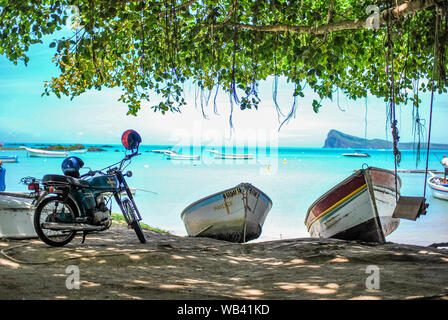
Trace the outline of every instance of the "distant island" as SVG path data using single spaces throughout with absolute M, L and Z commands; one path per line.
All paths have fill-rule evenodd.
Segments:
M 85 146 L 80 144 L 75 144 L 77 145 L 68 146 L 56 145 L 50 146 L 46 148 L 40 148 L 42 149 L 54 151 L 68 151 L 81 150 L 86 148 Z M 87 149 L 90 152 L 106 151 L 106 150 L 96 147 L 91 147 Z
M 334 129 L 329 131 L 323 147 L 324 148 L 339 148 L 362 149 L 392 149 L 394 144 L 390 141 L 379 139 L 366 139 L 343 133 Z M 416 145 L 412 142 L 400 142 L 397 146 L 401 149 L 413 149 Z M 430 144 L 431 149 L 448 149 L 448 144 Z M 421 141 L 421 148 L 426 148 L 427 143 Z
M 38 144 L 40 145 L 35 145 L 34 148 L 42 150 L 57 151 L 70 151 L 81 150 L 86 149 L 85 145 L 79 144 L 66 146 L 60 145 L 50 145 Z M 0 150 L 24 150 L 25 147 L 6 147 L 0 146 Z M 87 151 L 92 152 L 100 152 L 107 151 L 103 149 L 96 147 L 91 147 L 89 148 L 88 149 L 87 147 Z M 19 144 L 14 144 L 17 145 Z

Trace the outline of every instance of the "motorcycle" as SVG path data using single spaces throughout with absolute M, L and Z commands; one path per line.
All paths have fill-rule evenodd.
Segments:
M 141 140 L 140 134 L 133 130 L 126 130 L 122 136 L 122 143 L 126 150 L 125 156 L 121 161 L 100 170 L 92 171 L 90 168 L 88 173 L 80 175 L 79 170 L 83 165 L 82 160 L 76 157 L 70 157 L 65 159 L 62 166 L 65 175 L 46 174 L 41 181 L 44 197 L 41 196 L 34 213 L 34 224 L 35 230 L 40 239 L 48 245 L 60 247 L 69 243 L 78 232 L 83 232 L 83 244 L 88 233 L 107 230 L 112 224 L 111 214 L 112 210 L 112 197 L 115 199 L 129 227 L 133 229 L 141 243 L 145 243 L 146 239 L 139 223 L 142 219 L 131 192 L 125 178 L 133 176 L 131 171 L 123 173 L 125 168 L 129 165 L 133 157 L 141 155 L 138 150 Z M 77 163 L 79 167 L 67 166 L 66 163 L 72 164 Z

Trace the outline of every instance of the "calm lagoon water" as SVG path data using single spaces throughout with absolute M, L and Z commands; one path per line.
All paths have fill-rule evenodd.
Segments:
M 163 155 L 149 152 L 154 149 L 162 149 L 166 146 L 141 146 L 142 155 L 133 159 L 128 169 L 133 171 L 133 177 L 127 179 L 131 187 L 137 187 L 136 201 L 145 223 L 168 230 L 177 235 L 186 235 L 186 231 L 180 216 L 183 209 L 193 202 L 203 197 L 244 182 L 250 182 L 265 192 L 273 200 L 273 207 L 265 222 L 262 234 L 256 241 L 262 241 L 302 237 L 309 237 L 304 222 L 307 209 L 318 197 L 364 164 L 390 169 L 394 168 L 394 158 L 391 150 L 364 150 L 372 156 L 368 158 L 348 158 L 340 155 L 353 150 L 312 148 L 280 148 L 269 153 L 261 152 L 252 160 L 214 160 L 208 151 L 210 147 L 182 148 L 181 153 L 201 154 L 201 161 L 182 161 L 166 160 Z M 427 245 L 437 242 L 448 242 L 448 201 L 433 198 L 431 191 L 427 186 L 426 196 L 430 205 L 426 216 L 422 216 L 416 221 L 401 220 L 398 229 L 387 238 L 388 241 L 400 243 Z M 26 187 L 18 183 L 22 177 L 29 176 L 40 178 L 49 173 L 62 174 L 60 167 L 63 158 L 27 158 L 27 151 L 0 151 L 0 155 L 19 155 L 19 163 L 5 164 L 7 191 L 26 191 Z M 121 160 L 124 154 L 122 146 L 106 147 L 107 152 L 90 152 L 79 155 L 85 162 L 85 166 L 94 169 L 102 168 Z M 403 183 L 401 194 L 408 196 L 423 196 L 424 186 L 424 174 L 399 173 Z M 402 150 L 402 161 L 399 169 L 416 169 L 415 153 L 411 150 Z M 448 151 L 431 151 L 429 159 L 429 169 L 443 170 L 438 160 Z M 422 159 L 417 168 L 425 169 L 426 153 L 422 151 Z M 237 148 L 233 152 L 244 153 L 250 152 L 255 154 L 256 150 Z M 118 206 L 114 205 L 113 212 L 119 212 Z

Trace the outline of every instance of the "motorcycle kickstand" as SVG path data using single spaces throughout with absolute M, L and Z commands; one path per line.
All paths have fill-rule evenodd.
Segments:
M 81 245 L 84 244 L 86 237 L 88 232 L 87 231 L 83 231 L 83 235 L 82 240 L 80 243 Z

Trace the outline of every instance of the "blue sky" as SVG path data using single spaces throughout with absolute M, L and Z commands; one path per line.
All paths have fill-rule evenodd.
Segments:
M 353 101 L 340 94 L 339 101 L 342 112 L 335 101 L 323 101 L 323 106 L 318 115 L 313 112 L 311 104 L 315 96 L 312 92 L 305 90 L 305 98 L 297 100 L 299 105 L 296 115 L 277 135 L 278 121 L 272 97 L 272 78 L 260 84 L 260 96 L 262 100 L 259 110 L 248 110 L 242 111 L 235 108 L 233 119 L 235 130 L 230 141 L 229 115 L 230 109 L 228 95 L 219 95 L 217 100 L 219 116 L 214 114 L 212 102 L 206 110 L 210 119 L 203 119 L 200 107 L 195 108 L 194 97 L 194 88 L 189 83 L 185 87 L 188 104 L 180 114 L 165 114 L 155 113 L 145 104 L 137 117 L 126 116 L 127 106 L 117 101 L 122 92 L 118 89 L 97 91 L 93 90 L 71 101 L 66 97 L 59 99 L 55 96 L 41 97 L 44 81 L 58 75 L 58 71 L 51 61 L 55 50 L 48 47 L 51 39 L 47 39 L 44 44 L 32 47 L 29 55 L 31 59 L 27 68 L 22 63 L 16 66 L 0 55 L 0 142 L 11 143 L 41 142 L 50 143 L 103 143 L 118 144 L 122 132 L 131 127 L 141 133 L 144 144 L 210 144 L 231 143 L 242 144 L 246 141 L 274 134 L 280 146 L 313 147 L 322 147 L 329 130 L 334 129 L 357 136 L 364 137 L 366 129 L 368 139 L 376 138 L 391 139 L 390 129 L 386 127 L 386 106 L 384 102 L 371 96 L 367 100 L 367 128 L 365 123 L 366 103 L 365 99 Z M 448 94 L 435 96 L 432 136 L 432 143 L 448 143 L 445 125 L 448 119 Z M 411 106 L 402 106 L 398 111 L 398 116 L 401 141 L 408 142 L 413 140 L 411 127 L 412 117 Z M 286 114 L 292 103 L 292 89 L 284 80 L 280 80 L 278 94 L 279 104 Z M 422 96 L 421 116 L 429 121 L 429 93 Z M 159 99 L 154 95 L 154 102 Z

